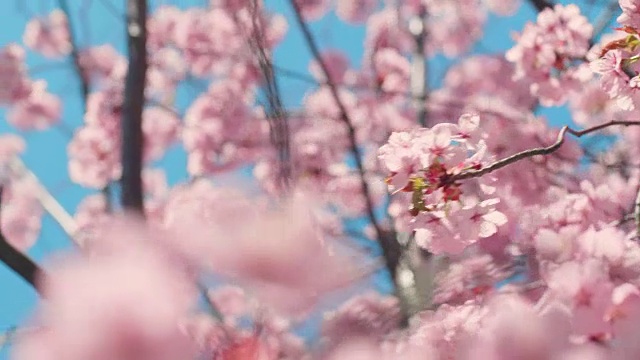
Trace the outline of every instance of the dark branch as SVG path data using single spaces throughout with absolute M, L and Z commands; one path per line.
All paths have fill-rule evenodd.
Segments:
M 355 129 L 344 104 L 339 95 L 337 87 L 330 77 L 330 72 L 326 64 L 322 59 L 320 52 L 307 24 L 302 17 L 300 8 L 298 4 L 295 0 L 290 0 L 290 3 L 294 10 L 296 20 L 302 32 L 306 42 L 315 60 L 319 65 L 326 80 L 326 85 L 329 89 L 339 111 L 340 119 L 345 125 L 348 131 L 348 138 L 350 150 L 354 156 L 356 168 L 360 178 L 361 191 L 365 201 L 367 216 L 374 229 L 385 259 L 386 266 L 395 285 L 398 266 L 402 254 L 402 250 L 393 232 L 384 230 L 379 224 L 375 216 L 374 211 L 375 206 L 372 201 L 369 187 L 366 178 L 366 174 L 362 160 L 362 155 L 357 142 Z
M 264 34 L 262 21 L 260 21 L 259 6 L 258 1 L 252 0 L 249 5 L 253 21 L 251 32 L 248 36 L 249 45 L 258 60 L 258 63 L 264 79 L 264 89 L 268 102 L 269 107 L 267 117 L 270 129 L 270 139 L 278 154 L 279 169 L 278 174 L 278 183 L 282 191 L 287 191 L 291 185 L 292 177 L 289 122 L 288 117 L 283 105 L 281 94 L 275 73 L 271 55 L 268 52 Z
M 546 147 L 534 148 L 517 153 L 501 160 L 495 162 L 479 170 L 470 170 L 451 176 L 448 180 L 449 183 L 466 179 L 476 178 L 492 172 L 523 159 L 532 157 L 538 155 L 548 155 L 558 150 L 564 142 L 566 133 L 579 137 L 598 131 L 611 126 L 629 126 L 640 125 L 640 121 L 612 121 L 581 130 L 574 130 L 567 126 L 562 127 L 558 134 L 557 139 L 554 143 Z
M 13 247 L 7 240 L 2 232 L 0 230 L 0 261 L 4 263 L 8 267 L 21 277 L 38 291 L 36 284 L 36 280 L 39 275 L 43 273 L 39 266 L 25 255 Z M 0 211 L 1 209 L 1 201 L 3 189 L 4 188 L 0 187 Z
M 87 78 L 85 73 L 81 65 L 79 52 L 76 38 L 75 37 L 75 33 L 73 30 L 71 15 L 68 4 L 67 0 L 59 0 L 58 2 L 61 9 L 65 14 L 67 19 L 68 24 L 68 28 L 70 36 L 71 50 L 70 56 L 71 56 L 74 66 L 79 78 L 82 98 L 84 103 L 82 108 L 86 109 L 86 103 L 89 93 L 89 86 Z
M 129 64 L 126 80 L 122 122 L 121 126 L 122 132 L 122 159 L 121 196 L 123 208 L 143 215 L 143 192 L 141 175 L 143 163 L 143 147 L 142 116 L 145 100 L 144 94 L 147 68 L 146 40 L 147 36 L 146 24 L 147 16 L 147 5 L 146 0 L 128 0 L 127 7 L 127 29 Z
M 552 8 L 554 5 L 551 1 L 547 0 L 529 0 L 530 3 L 535 7 L 538 12 L 540 12 L 547 8 Z

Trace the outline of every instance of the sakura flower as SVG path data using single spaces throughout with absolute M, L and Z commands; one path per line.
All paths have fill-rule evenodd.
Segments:
M 70 158 L 69 167 L 69 177 L 75 182 L 84 186 L 95 188 L 102 188 L 112 181 L 117 179 L 121 171 L 119 153 L 119 144 L 118 139 L 114 139 L 112 134 L 97 126 L 85 126 L 76 132 L 67 149 Z
M 148 45 L 153 50 L 158 50 L 174 43 L 174 41 L 178 24 L 182 21 L 183 11 L 174 6 L 162 5 L 157 8 L 153 14 L 149 18 L 147 26 L 148 28 Z
M 7 241 L 15 248 L 20 251 L 25 252 L 35 244 L 40 234 L 43 211 L 41 204 L 35 195 L 37 190 L 33 182 L 26 179 L 22 179 L 3 184 L 2 203 L 2 216 L 0 219 L 0 228 Z
M 24 151 L 26 146 L 25 142 L 22 138 L 17 135 L 11 134 L 4 135 L 0 135 L 0 164 L 5 164 L 13 158 L 18 155 Z
M 144 151 L 145 159 L 154 160 L 161 158 L 165 152 L 177 139 L 178 135 L 179 119 L 172 113 L 169 110 L 157 107 L 149 107 L 144 110 L 143 115 L 143 121 L 142 128 L 145 139 L 144 145 L 145 147 Z
M 32 90 L 28 96 L 15 103 L 10 109 L 8 116 L 8 122 L 14 126 L 22 130 L 42 130 L 46 129 L 59 121 L 62 113 L 62 105 L 58 97 L 45 91 L 46 84 L 40 82 L 33 85 Z
M 221 74 L 229 65 L 229 55 L 236 53 L 240 47 L 242 43 L 239 33 L 233 20 L 227 13 L 219 9 L 208 11 L 201 9 L 191 9 L 184 12 L 175 26 L 175 37 L 177 46 L 181 49 L 191 72 L 198 77 L 216 73 Z
M 123 79 L 127 66 L 127 60 L 120 54 L 109 44 L 105 44 L 88 48 L 80 51 L 79 58 L 79 62 L 87 79 L 96 78 L 100 80 L 111 79 Z
M 377 0 L 345 0 L 337 2 L 336 14 L 343 20 L 352 23 L 360 23 L 365 21 L 373 12 L 378 4 Z
M 317 20 L 324 16 L 329 9 L 331 2 L 327 0 L 295 0 L 297 5 L 300 9 L 302 15 L 306 20 L 310 21 Z
M 570 66 L 572 59 L 584 57 L 587 53 L 593 28 L 586 18 L 580 14 L 580 8 L 574 4 L 565 6 L 558 4 L 553 9 L 547 8 L 540 12 L 536 24 L 527 24 L 523 32 L 517 39 L 517 44 L 505 54 L 506 58 L 516 64 L 514 79 L 528 78 L 531 82 L 531 92 L 540 98 L 541 102 L 547 106 L 558 105 L 565 102 L 569 91 L 579 90 L 581 81 L 588 80 L 589 74 L 584 67 Z
M 393 330 L 397 325 L 400 319 L 399 307 L 396 299 L 391 297 L 386 298 L 376 294 L 368 293 L 353 298 L 344 303 L 337 311 L 327 314 L 322 326 L 322 332 L 325 340 L 335 346 L 337 344 L 349 339 L 366 338 L 379 340 Z
M 640 4 L 635 0 L 620 0 L 619 3 L 620 7 L 622 10 L 622 14 L 617 18 L 617 22 L 623 25 L 627 25 L 636 28 L 640 27 Z
M 573 314 L 573 327 L 576 334 L 591 336 L 601 336 L 610 332 L 610 326 L 605 320 L 605 313 L 611 302 L 611 295 L 614 287 L 603 268 L 603 264 L 595 259 L 589 259 L 583 262 L 567 262 L 559 266 L 549 274 L 548 285 L 550 290 L 566 302 L 571 307 Z
M 18 45 L 13 43 L 7 45 L 0 49 L 0 78 L 4 84 L 0 89 L 0 104 L 6 105 L 27 97 L 30 93 L 32 89 L 32 82 L 28 79 L 27 74 L 26 67 L 24 63 L 25 57 L 24 49 Z
M 23 38 L 24 43 L 32 49 L 39 52 L 45 56 L 53 58 L 69 54 L 71 51 L 71 44 L 68 21 L 66 15 L 62 10 L 56 9 L 45 17 L 32 19 L 26 26 Z
M 630 82 L 631 78 L 624 69 L 626 60 L 626 55 L 620 50 L 610 50 L 601 58 L 592 62 L 590 65 L 592 70 L 597 73 L 601 74 L 600 82 L 603 90 L 607 92 L 611 98 L 615 99 L 619 107 L 623 110 L 630 110 L 634 109 L 633 97 L 631 96 L 636 92 Z M 638 68 L 637 62 L 631 66 L 634 68 Z
M 466 226 L 460 228 L 460 236 L 465 239 L 482 238 L 488 237 L 496 233 L 498 227 L 503 225 L 508 221 L 505 215 L 495 209 L 495 205 L 499 202 L 499 199 L 489 199 L 483 201 L 476 205 L 466 205 L 458 214 L 458 219 L 465 218 L 464 222 Z M 467 215 L 472 215 L 468 217 L 469 223 L 466 219 Z

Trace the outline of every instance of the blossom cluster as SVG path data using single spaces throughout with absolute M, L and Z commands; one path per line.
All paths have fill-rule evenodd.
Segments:
M 397 223 L 398 227 L 407 231 L 415 231 L 416 243 L 434 253 L 459 253 L 479 238 L 486 238 L 496 233 L 497 227 L 506 224 L 506 217 L 495 208 L 499 198 L 487 198 L 496 190 L 484 181 L 477 183 L 478 191 L 474 192 L 472 187 L 464 186 L 455 180 L 455 176 L 467 170 L 477 170 L 487 164 L 489 159 L 486 143 L 482 138 L 479 115 L 467 114 L 460 117 L 458 124 L 439 124 L 429 129 L 421 129 L 408 133 L 395 133 L 390 136 L 388 144 L 381 147 L 379 153 L 380 160 L 387 170 L 391 172 L 388 182 L 393 191 L 406 193 L 397 203 L 390 205 L 398 211 L 395 215 L 402 223 Z
M 526 79 L 531 83 L 530 90 L 533 95 L 539 98 L 541 103 L 546 106 L 561 105 L 567 100 L 566 96 L 568 92 L 580 90 L 580 84 L 590 78 L 591 72 L 586 64 L 577 66 L 571 64 L 585 57 L 589 48 L 589 41 L 593 32 L 593 27 L 580 12 L 580 8 L 576 4 L 564 5 L 557 4 L 553 9 L 546 9 L 540 12 L 536 24 L 528 23 L 522 33 L 518 36 L 516 45 L 505 54 L 506 58 L 516 64 L 515 79 Z

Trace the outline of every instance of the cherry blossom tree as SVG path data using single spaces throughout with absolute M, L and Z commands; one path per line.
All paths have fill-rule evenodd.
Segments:
M 637 359 L 640 355 L 640 243 L 640 0 L 565 2 L 546 0 L 289 0 L 290 20 L 259 0 L 211 0 L 197 6 L 138 0 L 127 0 L 124 14 L 104 0 L 126 33 L 126 43 L 78 44 L 79 29 L 91 27 L 70 0 L 57 0 L 55 9 L 29 18 L 21 38 L 0 47 L 0 103 L 15 134 L 0 135 L 0 261 L 36 291 L 41 300 L 28 321 L 0 339 L 12 343 L 11 357 L 18 360 L 133 359 L 297 360 L 308 359 Z M 68 176 L 74 185 L 91 191 L 75 209 L 65 209 L 20 158 L 28 144 L 24 137 L 52 129 L 67 135 Z M 68 59 L 78 84 L 83 116 L 79 128 L 67 128 L 64 119 L 65 98 L 26 64 L 30 52 L 50 61 Z M 329 15 L 365 30 L 361 63 L 354 66 L 344 52 L 322 47 L 310 24 Z M 480 54 L 473 50 L 482 39 L 489 18 L 513 16 L 524 8 L 535 9 L 535 16 L 513 33 L 513 45 L 504 53 Z M 28 253 L 39 241 L 45 214 L 53 217 L 75 246 L 37 262 Z M 312 58 L 306 74 L 281 67 L 273 54 L 290 32 L 298 32 Z M 311 85 L 298 108 L 291 108 L 281 87 L 283 78 L 297 78 Z M 185 153 L 184 180 L 168 181 L 173 169 L 160 162 L 172 150 Z M 436 56 L 453 60 L 437 82 L 429 65 Z M 540 112 L 559 106 L 568 111 L 567 119 L 546 119 Z M 371 277 L 382 274 L 391 287 L 387 293 L 372 289 Z M 84 1 L 81 13 L 94 2 Z

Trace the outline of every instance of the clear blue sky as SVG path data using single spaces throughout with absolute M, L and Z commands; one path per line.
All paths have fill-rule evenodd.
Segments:
M 72 213 L 82 198 L 91 192 L 74 185 L 70 182 L 67 171 L 66 145 L 69 137 L 58 128 L 46 131 L 23 134 L 27 140 L 28 147 L 23 159 L 66 209 Z M 120 50 L 124 49 L 123 0 L 70 0 L 74 16 L 73 21 L 79 44 L 83 46 L 111 43 Z M 75 128 L 82 123 L 81 105 L 77 80 L 69 59 L 50 61 L 29 51 L 28 60 L 32 78 L 47 79 L 50 90 L 62 97 L 64 104 L 63 124 L 69 128 Z M 20 279 L 0 264 L 0 331 L 21 323 L 27 318 L 37 299 L 33 290 Z M 1 0 L 0 5 L 0 46 L 20 41 L 27 19 L 34 15 L 47 13 L 56 6 L 57 0 Z M 355 66 L 359 65 L 363 47 L 364 28 L 343 24 L 332 14 L 311 25 L 321 47 L 342 49 L 349 57 Z M 281 67 L 305 73 L 311 57 L 295 24 L 287 0 L 264 0 L 268 7 L 285 15 L 290 23 L 289 32 L 283 44 L 277 49 L 275 63 Z M 534 9 L 526 3 L 515 17 L 507 18 L 491 17 L 487 24 L 485 36 L 474 51 L 483 53 L 503 51 L 512 45 L 510 31 L 521 30 L 524 23 L 535 18 Z M 68 248 L 69 243 L 65 234 L 50 217 L 45 215 L 41 238 L 29 254 L 37 261 L 54 251 Z M 166 170 L 170 183 L 175 183 L 185 178 L 185 156 L 177 145 L 161 163 Z M 297 80 L 281 78 L 280 82 L 286 105 L 296 107 L 310 85 Z M 429 66 L 431 87 L 436 87 L 449 62 L 440 56 L 431 61 Z M 555 126 L 566 123 L 570 118 L 566 108 L 543 110 Z M 172 3 L 182 7 L 202 4 L 205 0 L 180 0 L 172 1 L 150 0 L 153 9 L 160 3 Z M 6 122 L 5 111 L 0 109 L 0 133 L 15 132 Z M 179 99 L 183 106 L 193 98 L 190 94 L 183 91 Z M 5 348 L 0 354 L 0 360 L 6 358 L 7 352 Z M 91 4 L 84 10 L 82 4 Z

